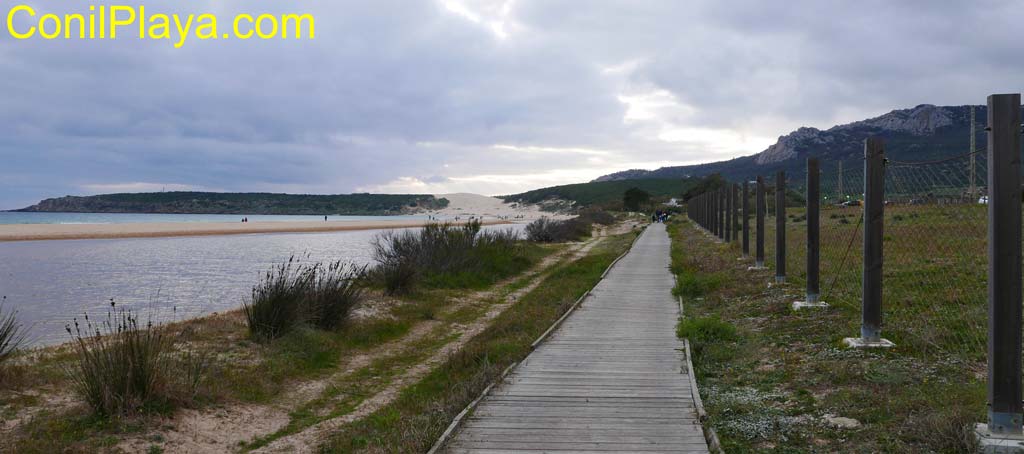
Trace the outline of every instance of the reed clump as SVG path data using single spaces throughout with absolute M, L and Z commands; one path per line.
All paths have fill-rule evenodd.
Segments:
M 65 369 L 74 390 L 96 414 L 103 417 L 129 416 L 138 412 L 165 411 L 176 406 L 189 404 L 196 398 L 206 378 L 211 363 L 209 355 L 176 349 L 181 338 L 167 330 L 156 327 L 150 322 L 142 324 L 131 310 L 119 307 L 112 301 L 105 320 L 94 322 L 86 314 L 83 327 L 76 318 L 72 325 L 66 325 L 66 331 L 72 336 L 73 362 Z
M 343 262 L 303 264 L 293 257 L 268 271 L 262 280 L 253 287 L 251 299 L 243 304 L 243 311 L 251 335 L 258 340 L 266 341 L 278 338 L 301 325 L 310 325 L 327 330 L 333 330 L 342 326 L 348 318 L 352 310 L 362 301 L 364 288 L 361 282 L 366 268 Z
M 0 299 L 0 367 L 3 367 L 4 363 L 11 359 L 25 343 L 27 338 L 27 331 L 24 326 L 18 320 L 16 311 L 6 309 L 6 296 Z

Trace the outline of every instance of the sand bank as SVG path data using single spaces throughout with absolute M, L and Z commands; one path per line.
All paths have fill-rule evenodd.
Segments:
M 20 224 L 0 225 L 0 242 L 44 240 L 93 239 L 164 237 L 273 233 L 307 233 L 420 227 L 429 221 L 392 220 L 370 221 L 303 222 L 189 223 L 176 222 L 162 223 L 88 224 L 69 225 L 63 224 Z M 490 220 L 483 223 L 488 225 L 509 223 L 505 221 Z

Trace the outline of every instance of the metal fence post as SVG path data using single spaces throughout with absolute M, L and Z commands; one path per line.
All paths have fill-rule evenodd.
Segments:
M 862 316 L 861 336 L 857 338 L 846 338 L 845 343 L 851 347 L 890 347 L 894 345 L 881 337 L 882 304 L 883 243 L 885 166 L 884 141 L 876 136 L 865 140 L 864 205 Z
M 1024 439 L 1022 421 L 1022 327 L 1021 176 L 1020 145 L 1021 123 L 1020 94 L 1002 94 L 988 97 L 988 300 L 989 315 L 988 328 L 988 424 L 978 428 L 982 445 L 998 444 L 997 440 L 1012 439 L 1018 443 Z
M 749 181 L 744 181 L 742 189 L 742 233 L 742 251 L 743 257 L 749 257 L 749 209 L 748 205 L 749 193 Z
M 755 260 L 755 264 L 751 269 L 761 270 L 765 268 L 765 252 L 764 248 L 765 237 L 764 232 L 765 228 L 766 196 L 763 176 L 757 176 L 756 181 L 755 197 L 756 213 L 756 230 L 755 247 L 756 253 Z
M 775 250 L 776 268 L 775 283 L 784 283 L 786 276 L 786 239 L 785 230 L 786 226 L 785 175 L 785 171 L 780 171 L 776 173 L 775 198 L 775 205 L 776 227 L 775 237 L 776 241 Z
M 725 229 L 724 233 L 725 235 L 724 239 L 726 243 L 732 242 L 732 234 L 734 229 L 733 210 L 733 202 L 731 185 L 727 185 L 724 189 L 724 194 L 726 199 L 725 208 Z
M 807 250 L 806 254 L 807 278 L 806 297 L 805 301 L 794 302 L 793 307 L 797 309 L 809 307 L 827 307 L 827 304 L 820 300 L 819 278 L 820 240 L 820 180 L 819 161 L 815 158 L 807 158 L 806 193 L 806 217 L 807 227 L 806 244 Z

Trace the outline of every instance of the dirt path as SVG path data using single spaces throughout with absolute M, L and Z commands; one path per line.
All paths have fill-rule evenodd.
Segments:
M 160 425 L 163 429 L 124 440 L 118 447 L 127 452 L 144 452 L 158 440 L 166 453 L 218 453 L 238 450 L 243 443 L 280 431 L 291 422 L 290 413 L 321 396 L 334 384 L 380 359 L 403 352 L 424 339 L 447 322 L 428 320 L 417 323 L 404 337 L 351 356 L 334 374 L 298 384 L 293 391 L 282 396 L 272 404 L 239 404 L 204 410 L 185 410 Z M 500 303 L 490 305 L 486 313 L 467 324 L 452 324 L 451 336 L 455 339 L 443 345 L 423 360 L 394 376 L 378 391 L 358 404 L 352 412 L 319 422 L 296 433 L 282 437 L 256 452 L 312 452 L 327 433 L 343 425 L 369 415 L 393 401 L 402 389 L 418 381 L 490 325 L 493 320 L 522 297 L 539 285 L 544 274 L 558 263 L 583 257 L 606 237 L 631 227 L 600 228 L 589 241 L 572 244 L 565 250 L 547 257 L 525 274 L 508 279 L 488 290 L 477 292 L 454 301 L 445 308 L 445 313 L 451 313 L 473 304 L 500 298 Z M 510 292 L 506 288 L 522 279 L 531 280 L 526 286 Z
M 267 446 L 253 452 L 262 453 L 293 452 L 298 453 L 314 452 L 321 441 L 333 431 L 349 423 L 369 415 L 392 402 L 404 388 L 417 382 L 452 355 L 460 350 L 467 342 L 487 328 L 493 321 L 522 297 L 537 287 L 542 280 L 540 275 L 546 270 L 563 259 L 576 260 L 585 255 L 607 236 L 603 230 L 588 242 L 575 245 L 565 252 L 548 258 L 533 274 L 531 282 L 526 286 L 508 294 L 501 303 L 491 306 L 484 316 L 479 318 L 470 324 L 456 327 L 457 339 L 444 345 L 424 361 L 409 368 L 401 375 L 393 380 L 382 390 L 373 396 L 365 400 L 352 413 L 320 422 L 299 433 L 279 439 Z M 474 296 L 481 297 L 488 297 L 492 290 Z

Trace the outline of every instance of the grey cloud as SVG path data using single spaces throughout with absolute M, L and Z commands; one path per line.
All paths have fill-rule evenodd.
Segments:
M 228 1 L 188 3 L 163 1 L 146 4 L 151 9 L 216 11 L 223 15 L 256 11 L 307 11 L 317 14 L 316 41 L 190 41 L 180 50 L 155 41 L 52 42 L 0 40 L 0 208 L 14 208 L 44 197 L 81 192 L 88 185 L 148 182 L 234 190 L 289 190 L 299 192 L 346 192 L 419 175 L 424 183 L 442 185 L 478 175 L 526 175 L 557 171 L 611 172 L 642 163 L 692 162 L 708 158 L 711 146 L 696 140 L 666 142 L 655 137 L 662 126 L 732 131 L 737 135 L 775 137 L 803 124 L 824 127 L 852 115 L 873 114 L 921 103 L 980 103 L 988 92 L 1016 90 L 1023 67 L 1015 27 L 1024 15 L 1014 2 L 985 1 L 968 5 L 933 2 L 754 2 L 611 0 L 586 2 L 521 0 L 512 4 L 508 39 L 499 39 L 486 27 L 447 11 L 440 1 L 385 0 L 301 3 Z M 654 122 L 623 122 L 626 109 L 619 95 L 665 90 L 686 107 Z M 467 1 L 465 5 L 485 16 L 498 14 L 502 1 Z M 752 145 L 749 149 L 717 151 L 716 159 L 761 151 Z M 602 69 L 635 61 L 635 70 L 603 74 Z M 68 2 L 38 1 L 45 10 L 66 11 Z M 607 151 L 598 155 L 558 152 L 559 147 Z

